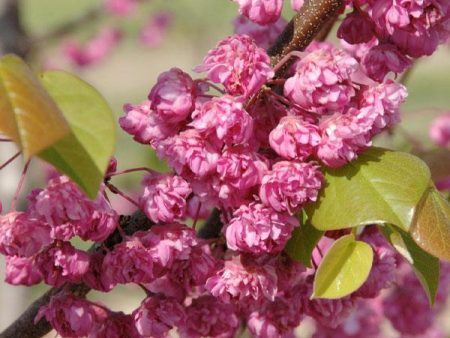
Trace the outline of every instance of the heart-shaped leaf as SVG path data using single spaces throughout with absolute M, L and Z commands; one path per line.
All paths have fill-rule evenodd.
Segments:
M 412 155 L 400 152 L 396 152 L 374 147 L 369 149 L 356 160 L 343 167 L 335 169 L 327 168 L 325 172 L 326 183 L 320 194 L 318 202 L 309 204 L 306 209 L 309 218 L 312 224 L 320 230 L 334 230 L 370 224 L 380 224 L 387 223 L 394 224 L 407 231 L 411 224 L 415 209 L 430 182 L 430 171 L 423 161 Z
M 410 231 L 412 237 L 417 244 L 424 250 L 434 256 L 450 262 L 450 203 L 434 187 L 430 187 L 424 195 L 416 211 Z
M 64 115 L 70 126 L 70 134 L 41 153 L 39 156 L 73 179 L 92 199 L 96 196 L 100 184 L 103 179 L 108 163 L 115 146 L 115 125 L 112 111 L 102 96 L 91 86 L 77 77 L 68 73 L 60 71 L 52 71 L 41 74 L 41 81 Z
M 26 159 L 37 154 L 70 133 L 69 126 L 63 115 L 37 78 L 23 60 L 16 56 L 12 55 L 6 55 L 0 59 L 0 132 L 12 139 L 18 146 Z
M 359 288 L 365 282 L 369 275 L 372 266 L 373 256 L 373 252 L 370 245 L 361 241 L 356 241 L 353 234 L 342 237 L 335 242 L 326 253 L 317 270 L 314 282 L 312 298 L 336 299 L 341 298 L 350 294 Z
M 383 226 L 380 226 L 379 228 L 392 245 L 412 266 L 426 293 L 430 303 L 433 304 L 435 300 L 439 284 L 439 276 L 440 266 L 438 258 L 434 257 L 423 250 L 417 245 L 411 237 L 411 235 L 401 230 L 390 225 Z
M 285 251 L 291 258 L 300 262 L 307 267 L 311 267 L 311 261 L 312 253 L 317 243 L 318 243 L 324 232 L 320 231 L 313 227 L 307 219 L 307 217 L 303 217 L 300 227 L 296 228 L 293 233 L 285 248 Z

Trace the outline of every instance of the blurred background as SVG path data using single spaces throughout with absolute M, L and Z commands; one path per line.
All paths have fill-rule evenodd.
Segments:
M 237 12 L 237 5 L 228 0 L 160 0 L 142 1 L 137 12 L 129 16 L 111 15 L 106 13 L 100 0 L 0 0 L 0 47 L 10 34 L 3 29 L 5 9 L 13 2 L 18 5 L 19 23 L 29 40 L 25 42 L 27 60 L 37 71 L 47 68 L 60 68 L 74 72 L 93 85 L 104 95 L 118 118 L 122 113 L 123 103 L 138 103 L 145 100 L 159 73 L 175 66 L 189 72 L 200 63 L 207 51 L 221 39 L 233 31 L 231 23 Z M 409 75 L 407 83 L 409 98 L 402 111 L 403 124 L 393 135 L 385 135 L 377 140 L 378 144 L 392 148 L 410 150 L 418 140 L 431 148 L 427 132 L 431 121 L 436 115 L 450 110 L 450 47 L 442 47 L 434 56 L 420 60 Z M 106 27 L 115 27 L 121 31 L 122 40 L 99 62 L 81 66 L 69 59 L 64 49 L 68 41 L 88 42 Z M 8 286 L 0 280 L 0 331 L 10 323 L 37 297 L 45 290 L 45 286 L 30 288 Z M 118 144 L 116 152 L 119 168 L 125 168 L 142 166 L 163 167 L 147 147 L 134 142 L 118 128 Z M 139 289 L 119 287 L 107 294 L 91 293 L 88 298 L 106 303 L 113 309 L 128 312 L 137 307 L 144 295 Z M 7 210 L 24 163 L 16 160 L 15 164 L 0 172 L 0 199 Z M 155 16 L 161 14 L 168 15 L 170 22 L 161 30 L 162 37 L 157 41 L 143 42 L 142 28 L 155 20 Z M 129 175 L 118 180 L 118 185 L 130 190 L 138 189 L 140 175 Z M 0 164 L 16 152 L 14 147 L 0 143 Z M 27 183 L 29 188 L 43 185 L 42 177 L 34 173 Z M 3 280 L 4 261 L 0 261 L 0 274 Z M 285 15 L 288 19 L 291 14 L 287 9 Z M 131 206 L 121 205 L 124 211 Z M 18 37 L 10 36 L 13 40 Z

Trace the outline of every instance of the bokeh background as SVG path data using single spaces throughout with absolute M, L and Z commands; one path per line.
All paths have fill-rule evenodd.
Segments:
M 118 25 L 124 32 L 124 40 L 107 59 L 97 65 L 85 68 L 69 68 L 98 89 L 105 96 L 118 118 L 122 113 L 123 103 L 139 103 L 145 99 L 158 74 L 174 66 L 189 72 L 200 63 L 205 53 L 224 37 L 232 33 L 231 23 L 237 12 L 237 7 L 231 0 L 148 0 L 133 17 L 125 19 L 103 15 L 98 19 L 86 22 L 69 35 L 80 40 L 88 39 L 105 25 Z M 414 147 L 414 142 L 419 141 L 427 147 L 433 147 L 428 139 L 428 128 L 433 117 L 445 111 L 450 111 L 450 46 L 444 47 L 431 57 L 421 59 L 411 72 L 407 82 L 409 97 L 402 111 L 402 125 L 393 134 L 380 137 L 376 142 L 387 147 L 408 150 Z M 88 12 L 100 6 L 100 0 L 20 0 L 20 16 L 22 24 L 30 35 L 37 37 L 44 36 L 68 22 L 84 16 Z M 0 331 L 16 318 L 27 306 L 45 290 L 45 286 L 30 288 L 9 286 L 0 281 Z M 144 166 L 163 167 L 147 147 L 137 144 L 117 128 L 118 142 L 116 154 L 120 168 Z M 173 12 L 174 20 L 167 32 L 166 38 L 157 46 L 151 48 L 140 45 L 138 39 L 139 30 L 149 16 L 163 10 Z M 88 298 L 106 303 L 114 310 L 130 311 L 137 307 L 144 295 L 139 289 L 131 287 L 119 287 L 107 294 L 91 293 Z M 60 48 L 62 39 L 41 42 L 33 52 L 29 61 L 37 71 L 48 62 L 57 63 L 63 60 Z M 24 163 L 17 161 L 14 165 L 0 172 L 0 198 L 6 209 L 10 206 L 8 201 L 17 184 L 17 177 Z M 117 181 L 119 186 L 132 190 L 139 188 L 139 175 L 129 175 Z M 0 163 L 14 153 L 14 149 L 0 144 Z M 28 181 L 28 189 L 34 185 L 43 185 L 38 174 L 34 174 Z M 0 260 L 0 272 L 3 280 L 4 262 Z M 286 18 L 293 14 L 286 10 Z M 0 7 L 5 0 L 0 0 Z

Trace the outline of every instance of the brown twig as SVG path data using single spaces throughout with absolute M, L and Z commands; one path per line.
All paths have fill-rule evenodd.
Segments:
M 295 16 L 273 46 L 269 49 L 269 53 L 272 57 L 272 64 L 275 64 L 290 52 L 304 50 L 331 18 L 335 16 L 338 11 L 344 4 L 344 0 L 309 0 Z M 0 334 L 0 338 L 40 338 L 51 330 L 50 325 L 43 319 L 35 326 L 33 322 L 39 308 L 48 303 L 51 297 L 61 292 L 61 289 L 52 289 L 40 298 L 29 308 L 8 328 L 4 332 Z M 136 212 L 132 217 L 121 217 L 121 226 L 128 236 L 139 230 L 145 230 L 151 227 L 150 221 L 140 212 Z M 199 230 L 199 237 L 207 239 L 216 238 L 219 236 L 222 226 L 219 212 L 216 208 L 212 213 L 205 226 Z M 123 239 L 117 231 L 104 242 L 105 247 L 112 247 Z M 85 285 L 68 285 L 69 289 L 75 291 L 80 290 L 80 295 L 85 295 L 89 292 L 89 288 Z M 280 76 L 284 71 L 282 68 L 277 75 Z M 62 31 L 68 30 L 66 26 Z

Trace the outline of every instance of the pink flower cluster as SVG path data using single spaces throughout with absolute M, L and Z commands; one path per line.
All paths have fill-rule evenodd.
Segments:
M 252 21 L 257 24 L 262 25 L 266 25 L 271 24 L 275 22 L 280 18 L 283 6 L 284 0 L 232 0 L 239 5 L 239 13 Z M 304 0 L 291 0 L 290 2 L 293 10 L 298 11 L 303 5 Z
M 28 207 L 25 212 L 12 212 L 0 216 L 0 253 L 8 256 L 6 279 L 9 283 L 19 285 L 30 285 L 38 283 L 43 279 L 48 285 L 59 286 L 67 282 L 80 282 L 88 271 L 90 260 L 90 254 L 77 249 L 69 242 L 74 236 L 79 236 L 82 240 L 103 241 L 116 229 L 118 222 L 118 216 L 105 199 L 101 191 L 95 201 L 90 200 L 66 176 L 59 176 L 49 180 L 47 188 L 34 190 L 30 193 Z

